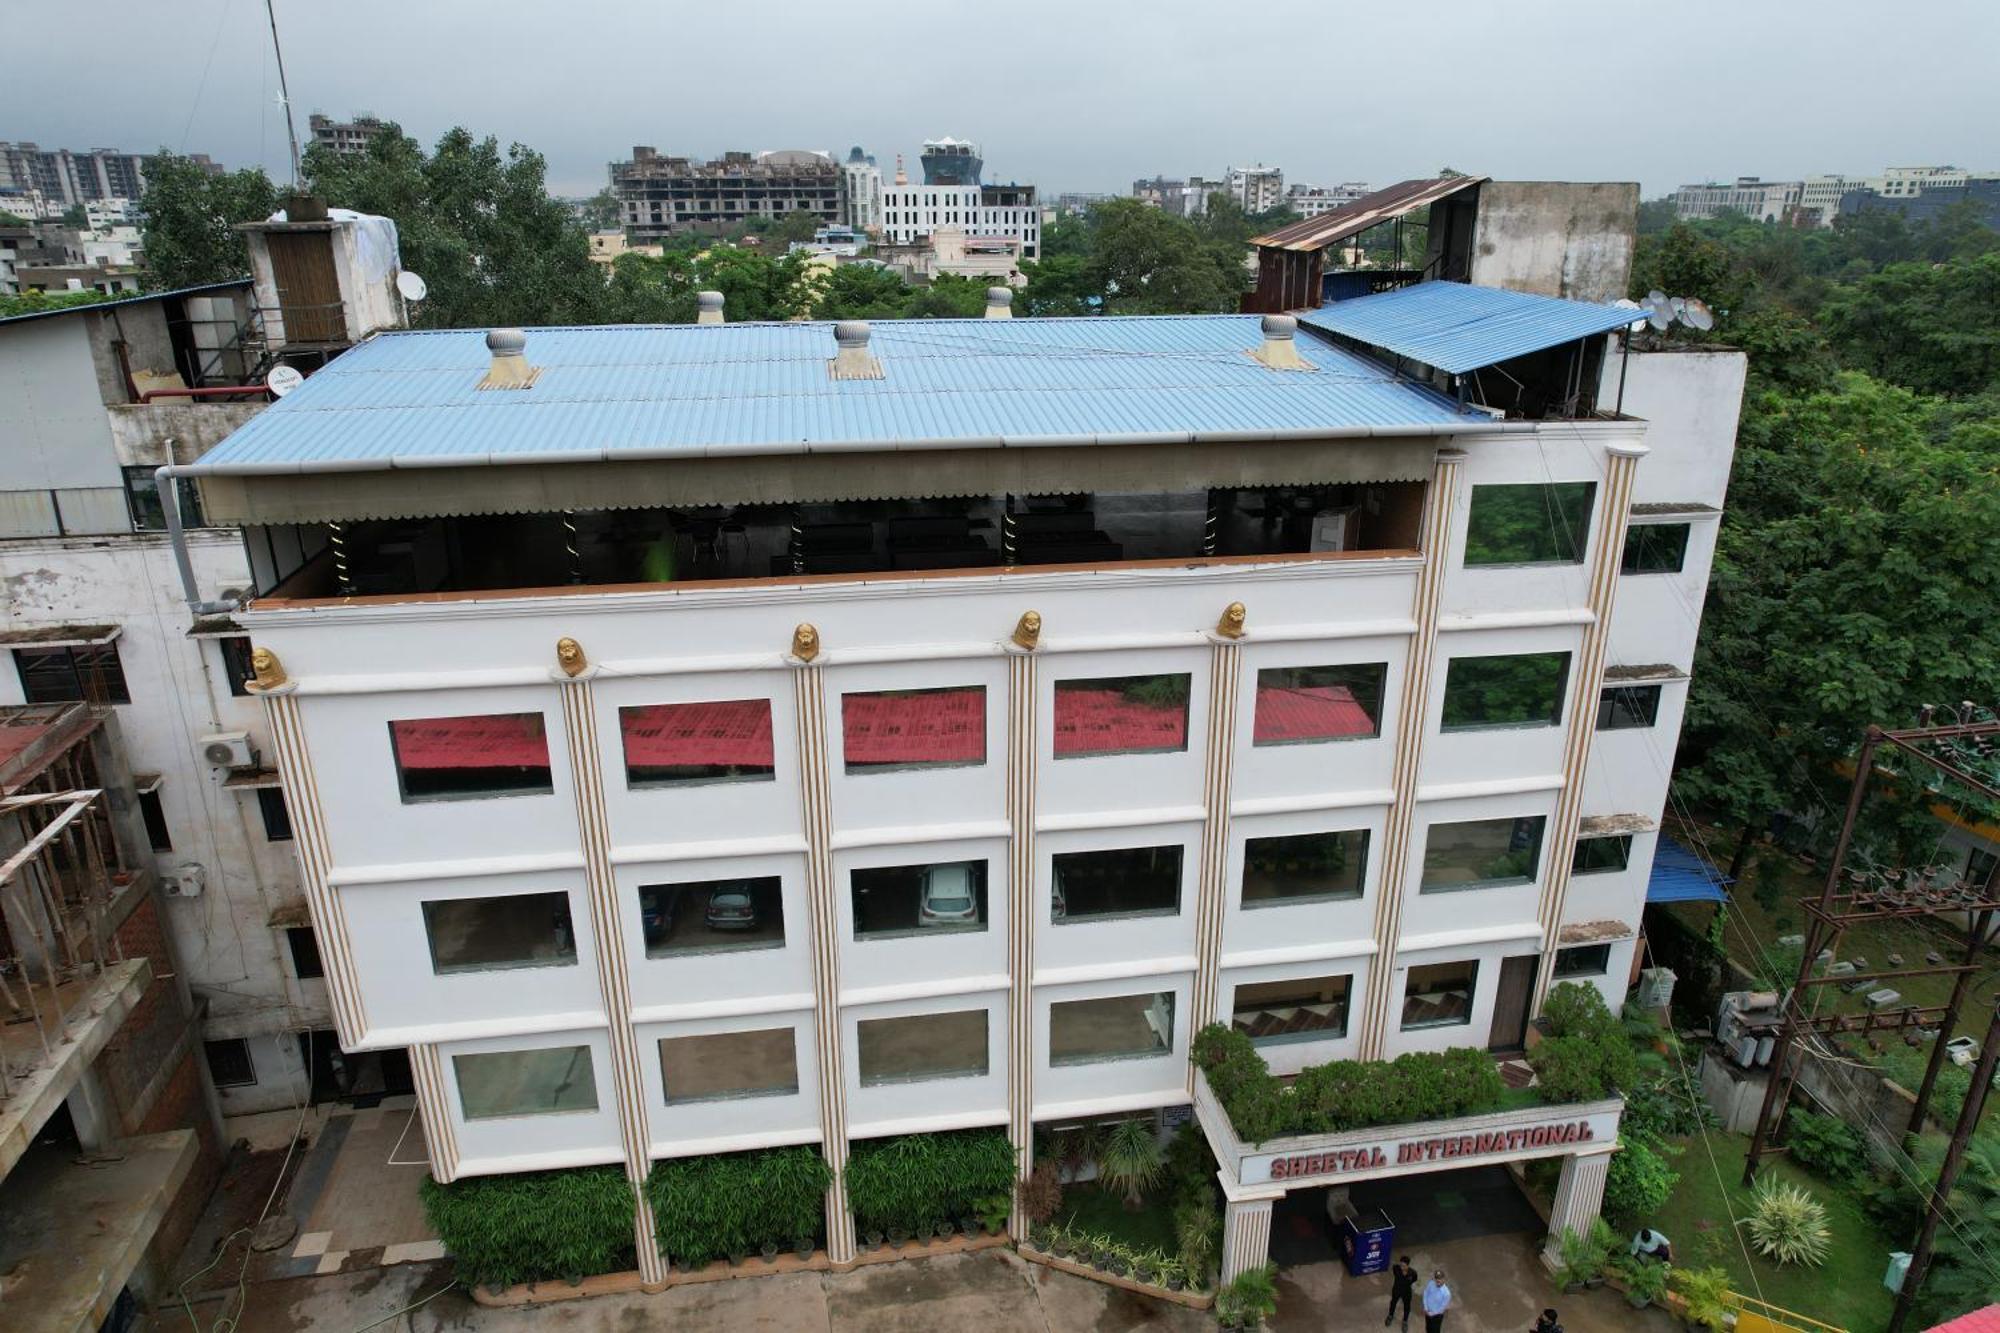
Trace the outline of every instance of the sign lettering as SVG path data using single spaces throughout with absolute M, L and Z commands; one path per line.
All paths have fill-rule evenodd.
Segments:
M 1383 1168 L 1390 1165 L 1405 1166 L 1565 1146 L 1597 1140 L 1596 1127 L 1587 1119 L 1473 1134 L 1393 1141 L 1359 1147 L 1273 1158 L 1270 1162 L 1269 1177 L 1273 1182 Z

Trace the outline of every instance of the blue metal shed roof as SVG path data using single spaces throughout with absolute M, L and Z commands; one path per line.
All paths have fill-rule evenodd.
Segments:
M 1646 896 L 1647 904 L 1698 901 L 1728 902 L 1725 886 L 1732 881 L 1717 871 L 1714 865 L 1679 842 L 1663 833 L 1658 838 Z
M 1475 413 L 1363 356 L 1306 338 L 1299 343 L 1312 372 L 1271 370 L 1247 354 L 1262 337 L 1256 316 L 874 321 L 869 350 L 883 365 L 884 379 L 832 379 L 827 366 L 836 349 L 830 322 L 528 329 L 525 357 L 541 374 L 529 390 L 478 391 L 489 360 L 482 329 L 383 334 L 340 356 L 209 452 L 190 472 L 245 473 L 815 450 L 1411 434 L 1422 435 L 1518 428 Z
M 1429 282 L 1332 304 L 1300 317 L 1303 324 L 1422 362 L 1447 373 L 1461 373 L 1626 326 L 1639 316 L 1632 309 L 1573 301 L 1448 281 Z

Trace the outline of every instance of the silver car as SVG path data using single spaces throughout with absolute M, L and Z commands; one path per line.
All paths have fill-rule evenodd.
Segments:
M 971 865 L 964 863 L 928 866 L 924 871 L 919 900 L 918 926 L 927 927 L 977 924 L 979 910 Z

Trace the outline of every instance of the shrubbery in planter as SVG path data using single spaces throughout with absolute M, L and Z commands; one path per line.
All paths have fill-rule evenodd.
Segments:
M 1247 1270 L 1217 1291 L 1215 1310 L 1224 1329 L 1245 1329 L 1258 1327 L 1276 1311 L 1275 1265 L 1267 1264 L 1261 1267 Z
M 1552 988 L 1541 1013 L 1549 1034 L 1527 1057 L 1537 1076 L 1537 1091 L 1543 1103 L 1560 1104 L 1603 1099 L 1636 1081 L 1638 1059 L 1619 1019 L 1611 1013 L 1595 985 L 1563 981 Z
M 427 1175 L 419 1187 L 428 1222 L 456 1263 L 460 1279 L 470 1284 L 500 1286 L 555 1279 L 571 1280 L 634 1267 L 633 1192 L 620 1167 L 601 1166 L 470 1178 L 443 1186 Z
M 1859 1131 L 1837 1117 L 1794 1107 L 1788 1115 L 1789 1129 L 1786 1141 L 1787 1152 L 1792 1159 L 1829 1182 L 1839 1186 L 1850 1187 L 1864 1183 L 1870 1177 L 1870 1161 L 1865 1140 Z
M 652 1210 L 662 1253 L 700 1266 L 725 1255 L 734 1259 L 758 1250 L 770 1258 L 780 1249 L 797 1245 L 799 1237 L 817 1237 L 823 1226 L 825 1194 L 833 1175 L 816 1147 L 798 1146 L 665 1160 L 655 1165 L 645 1184 L 645 1195 Z
M 1619 1151 L 1614 1155 L 1607 1171 L 1603 1208 L 1609 1215 L 1623 1222 L 1635 1222 L 1655 1216 L 1667 1201 L 1680 1177 L 1669 1165 L 1661 1150 L 1646 1142 L 1626 1136 Z
M 845 1176 L 849 1205 L 860 1226 L 924 1238 L 938 1223 L 977 1212 L 982 1202 L 996 1194 L 1011 1195 L 1015 1178 L 1015 1155 L 1004 1131 L 971 1130 L 860 1141 L 852 1146 Z

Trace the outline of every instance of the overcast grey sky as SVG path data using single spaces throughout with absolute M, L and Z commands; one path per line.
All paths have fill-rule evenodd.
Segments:
M 749 4 L 534 0 L 276 0 L 300 134 L 308 111 L 374 111 L 428 143 L 454 123 L 541 150 L 557 193 L 591 193 L 605 184 L 604 164 L 642 142 L 676 154 L 862 144 L 887 168 L 926 138 L 954 134 L 983 144 L 988 176 L 1063 190 L 1123 191 L 1138 175 L 1220 174 L 1229 164 L 1276 163 L 1291 181 L 1388 183 L 1446 166 L 1511 179 L 1639 179 L 1650 198 L 1688 180 L 1749 174 L 1779 177 L 1925 163 L 2000 169 L 2000 10 L 1997 0 L 1650 0 L 1456 0 L 1386 5 L 1215 0 L 770 0 Z M 282 179 L 287 159 L 263 0 L 85 0 L 57 6 L 0 0 L 15 47 L 0 75 L 0 136 L 50 147 L 203 150 L 231 167 L 261 163 Z

